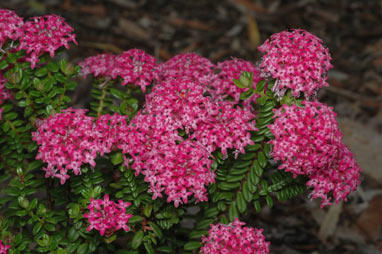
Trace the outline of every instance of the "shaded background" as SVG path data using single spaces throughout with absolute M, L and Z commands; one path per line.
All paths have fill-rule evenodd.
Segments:
M 354 153 L 363 170 L 362 183 L 358 190 L 350 196 L 349 202 L 324 209 L 319 209 L 319 202 L 313 202 L 303 197 L 282 203 L 277 203 L 272 209 L 264 208 L 261 214 L 256 214 L 252 208 L 245 219 L 253 226 L 263 227 L 267 239 L 271 241 L 271 253 L 299 254 L 304 253 L 353 253 L 378 254 L 382 253 L 382 79 L 382 21 L 381 16 L 382 2 L 377 0 L 341 0 L 337 1 L 325 0 L 320 1 L 310 0 L 289 1 L 275 0 L 196 0 L 192 1 L 168 0 L 29 0 L 0 0 L 0 8 L 14 9 L 20 16 L 27 17 L 54 13 L 65 17 L 68 23 L 75 28 L 79 45 L 73 48 L 64 56 L 76 63 L 89 56 L 106 52 L 118 54 L 131 48 L 141 48 L 163 61 L 179 53 L 195 52 L 216 62 L 235 56 L 257 63 L 260 56 L 256 49 L 269 35 L 290 28 L 302 28 L 322 38 L 332 55 L 334 68 L 329 72 L 330 87 L 322 89 L 319 94 L 320 100 L 334 107 L 344 136 L 344 140 Z M 79 78 L 80 87 L 74 95 L 74 105 L 83 106 L 89 102 L 89 83 Z

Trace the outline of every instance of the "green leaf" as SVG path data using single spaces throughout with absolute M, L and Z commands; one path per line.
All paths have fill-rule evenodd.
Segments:
M 4 114 L 12 110 L 13 106 L 14 105 L 8 104 L 4 104 L 2 105 L 1 106 L 2 110 L 3 108 L 3 114 Z
M 234 202 L 236 201 L 232 202 L 229 208 L 229 217 L 230 221 L 234 221 L 236 217 L 237 219 L 239 216 L 239 214 L 236 206 L 236 202 Z
M 149 242 L 144 242 L 144 246 L 146 251 L 146 253 L 151 254 L 155 253 L 154 249 L 153 248 L 151 243 Z
M 258 143 L 262 141 L 263 139 L 264 141 L 264 136 L 262 135 L 258 136 L 255 136 L 255 137 L 251 139 L 256 143 Z
M 124 97 L 122 92 L 119 90 L 114 88 L 110 88 L 110 94 L 114 96 L 115 98 L 119 99 L 123 99 L 123 97 Z
M 223 201 L 219 201 L 217 204 L 217 207 L 219 211 L 225 211 L 226 207 L 225 203 Z
M 265 143 L 263 149 L 263 153 L 264 151 L 265 156 L 269 158 L 270 148 L 271 150 L 270 145 L 269 143 Z
M 34 209 L 37 205 L 38 201 L 37 198 L 35 198 L 31 201 L 30 205 L 30 209 Z
M 206 230 L 196 230 L 192 231 L 189 235 L 190 239 L 199 239 L 204 235 L 208 234 L 208 231 Z
M 84 243 L 80 245 L 77 250 L 77 254 L 85 254 L 89 252 L 87 252 L 88 250 L 88 243 Z
M 198 221 L 196 225 L 196 229 L 204 229 L 208 227 L 209 227 L 209 225 L 214 223 L 214 219 L 206 219 Z
M 64 75 L 58 72 L 54 74 L 54 78 L 59 82 L 62 83 L 66 83 L 67 79 Z
M 236 201 L 237 207 L 240 213 L 244 213 L 247 209 L 247 203 L 243 196 L 242 192 L 238 192 L 237 194 L 237 198 Z
M 255 90 L 250 89 L 249 90 L 245 92 L 240 95 L 240 100 L 245 100 L 249 98 L 253 95 L 254 91 Z
M 49 62 L 47 65 L 48 70 L 52 72 L 57 72 L 59 69 L 59 67 L 57 63 L 55 62 Z
M 55 231 L 55 226 L 52 224 L 46 223 L 44 226 L 45 229 L 49 231 Z
M 42 223 L 41 222 L 37 222 L 34 226 L 32 231 L 33 235 L 37 235 L 40 231 L 42 227 Z
M 250 87 L 252 87 L 253 79 L 253 73 L 250 73 L 246 71 L 244 72 L 240 75 L 239 80 L 242 84 L 249 88 Z
M 163 233 L 161 229 L 153 222 L 149 222 L 149 224 L 153 230 L 154 234 L 160 239 L 164 238 L 163 237 Z
M 269 186 L 267 181 L 266 180 L 262 180 L 261 184 L 263 189 L 265 190 L 269 190 L 268 189 Z
M 144 207 L 143 212 L 145 216 L 145 217 L 149 218 L 151 214 L 153 207 L 154 206 L 150 204 L 146 204 Z
M 77 85 L 77 83 L 75 81 L 71 81 L 66 84 L 66 89 L 68 89 L 70 91 L 75 89 Z
M 62 70 L 62 72 L 67 76 L 72 76 L 70 75 L 74 74 L 75 70 L 74 66 L 70 63 L 67 63 L 65 67 L 60 69 Z
M 253 162 L 250 160 L 239 160 L 235 162 L 233 166 L 233 168 L 242 168 L 247 167 Z
M 73 227 L 72 226 L 69 230 L 68 235 L 68 240 L 72 242 L 74 242 L 78 239 L 79 235 L 78 231 Z
M 235 176 L 229 175 L 227 176 L 227 180 L 225 181 L 230 182 L 238 182 L 242 180 L 245 176 L 244 174 Z
M 265 80 L 262 80 L 258 82 L 256 86 L 256 92 L 262 92 L 264 91 L 264 87 L 266 82 Z
M 30 163 L 29 163 L 28 167 L 28 171 L 34 170 L 34 169 L 42 167 L 43 164 L 41 160 L 36 160 L 34 161 Z
M 4 115 L 4 117 L 5 119 L 11 121 L 17 118 L 18 116 L 19 115 L 15 112 L 10 112 Z
M 47 75 L 48 71 L 49 70 L 45 67 L 42 67 L 38 69 L 34 72 L 34 75 L 37 77 L 43 77 Z
M 139 247 L 142 243 L 144 235 L 143 231 L 141 230 L 137 232 L 136 232 L 132 240 L 132 248 L 135 249 L 139 248 Z
M 260 202 L 256 200 L 255 202 L 254 200 L 254 206 L 257 213 L 260 213 L 261 209 L 261 207 Z
M 67 254 L 66 250 L 61 248 L 59 248 L 58 247 L 57 252 L 56 254 Z
M 6 62 L 8 61 L 4 61 L 4 60 L 0 62 L 0 70 L 3 70 L 5 69 L 10 65 Z
M 220 223 L 223 224 L 227 225 L 229 223 L 228 218 L 224 215 L 223 214 L 220 218 Z
M 67 250 L 68 253 L 72 253 L 77 249 L 80 244 L 79 240 L 78 242 L 74 243 L 68 245 Z
M 242 83 L 238 80 L 237 79 L 233 79 L 234 84 L 238 87 L 241 88 L 247 88 L 247 86 Z
M 249 189 L 249 185 L 247 181 L 243 183 L 243 189 L 242 187 L 243 195 L 244 199 L 248 202 L 250 202 L 252 199 L 252 194 L 250 190 Z
M 245 148 L 247 151 L 252 152 L 259 150 L 261 146 L 260 144 L 257 144 L 253 145 L 247 145 Z
M 267 163 L 268 162 L 266 157 L 263 151 L 262 151 L 258 153 L 258 161 L 261 167 L 264 168 L 266 167 Z
M 265 96 L 261 96 L 263 97 L 258 98 L 256 102 L 258 104 L 262 106 L 266 103 L 267 99 Z
M 42 235 L 41 236 L 37 241 L 38 245 L 43 246 L 41 247 L 45 247 L 48 246 L 51 241 L 51 240 L 49 236 L 50 235 L 44 234 Z
M 217 207 L 212 207 L 204 211 L 204 216 L 208 218 L 212 218 L 216 217 L 219 212 Z
M 17 104 L 19 107 L 26 107 L 27 104 L 25 100 L 20 100 L 22 101 L 18 101 Z M 29 109 L 31 109 L 30 107 Z
M 184 250 L 194 250 L 200 248 L 202 246 L 201 242 L 193 241 L 191 242 L 189 242 L 184 245 Z
M 272 208 L 273 204 L 273 200 L 271 196 L 267 195 L 269 196 L 266 196 L 266 202 L 269 207 Z
M 263 173 L 263 169 L 260 165 L 259 161 L 258 160 L 254 160 L 256 161 L 253 164 L 253 168 L 255 172 L 258 177 L 261 177 Z
M 12 64 L 16 62 L 18 58 L 16 54 L 8 53 L 7 58 L 7 62 Z
M 105 242 L 109 244 L 110 243 L 111 243 L 116 240 L 117 236 L 118 235 L 114 234 L 112 236 L 105 238 L 104 239 Z
M 229 191 L 230 190 L 236 189 L 236 188 L 240 187 L 240 182 L 232 183 L 222 182 L 218 184 L 218 187 L 223 190 Z
M 123 161 L 123 154 L 121 152 L 117 152 L 119 153 L 116 153 L 112 156 L 111 161 L 113 165 L 117 165 L 122 163 Z
M 171 247 L 167 246 L 161 246 L 157 248 L 157 251 L 165 253 L 173 253 L 173 249 Z
M 27 211 L 25 210 L 18 210 L 16 213 L 16 215 L 22 217 L 27 215 Z

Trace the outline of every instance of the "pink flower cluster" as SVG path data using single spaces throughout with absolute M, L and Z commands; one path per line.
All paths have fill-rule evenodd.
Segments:
M 20 42 L 19 49 L 25 50 L 29 56 L 26 60 L 31 63 L 32 70 L 39 61 L 39 56 L 45 53 L 49 53 L 51 58 L 53 58 L 57 49 L 63 46 L 67 49 L 69 49 L 69 42 L 74 42 L 76 45 L 75 34 L 72 33 L 74 29 L 65 22 L 63 18 L 55 15 L 46 15 L 42 17 L 35 17 L 25 23 L 23 27 L 24 33 L 20 38 Z
M 232 79 L 238 79 L 241 74 L 245 71 L 254 73 L 254 82 L 253 89 L 260 78 L 260 71 L 251 62 L 242 60 L 236 58 L 219 63 L 215 66 L 209 59 L 200 56 L 195 53 L 189 53 L 177 55 L 165 62 L 158 65 L 155 58 L 141 50 L 135 49 L 131 49 L 118 56 L 110 54 L 101 54 L 89 57 L 79 63 L 82 69 L 81 71 L 84 76 L 91 74 L 95 77 L 102 77 L 106 79 L 115 79 L 120 76 L 123 80 L 123 85 L 128 83 L 139 85 L 144 92 L 147 86 L 153 83 L 160 83 L 167 80 L 174 79 L 176 80 L 185 78 L 196 83 L 208 86 L 210 95 L 221 100 L 227 97 L 232 97 L 236 104 L 239 100 L 240 94 L 248 89 L 239 88 L 233 83 Z M 254 96 L 252 100 L 257 98 Z
M 13 11 L 4 9 L 0 9 L 0 49 L 7 40 L 16 40 L 23 34 L 23 30 L 22 28 L 24 23 L 22 18 L 21 18 Z
M 189 140 L 184 140 L 178 135 L 176 127 L 170 118 L 166 119 L 166 115 L 159 115 L 145 114 L 141 112 L 131 121 L 132 131 L 124 137 L 125 142 L 121 147 L 124 153 L 130 155 L 134 162 L 131 167 L 136 170 L 136 174 L 142 173 L 145 177 L 145 181 L 150 183 L 150 190 L 153 194 L 153 198 L 162 197 L 162 190 L 168 195 L 167 202 L 174 202 L 176 207 L 181 203 L 187 203 L 188 197 L 193 194 L 198 201 L 203 201 L 207 200 L 205 184 L 206 185 L 214 181 L 215 174 L 209 170 L 212 162 L 209 158 L 209 154 L 203 146 L 196 142 Z
M 12 246 L 9 245 L 3 245 L 2 241 L 0 239 L 0 254 L 7 254 L 7 250 Z
M 243 227 L 246 223 L 239 221 L 236 217 L 235 221 L 227 225 L 222 224 L 212 225 L 208 233 L 208 237 L 202 236 L 202 242 L 201 253 L 204 254 L 269 254 L 269 247 L 270 243 L 265 241 L 265 238 L 262 233 L 264 229 L 258 229 L 247 227 Z
M 11 98 L 11 96 L 10 92 L 6 89 L 5 84 L 7 81 L 5 77 L 0 73 L 0 104 L 1 106 L 4 102 L 6 100 L 10 98 Z M 4 109 L 0 108 L 0 121 L 2 118 L 2 114 L 3 110 Z
M 144 93 L 147 87 L 152 83 L 154 79 L 158 79 L 157 64 L 157 60 L 152 56 L 139 49 L 131 49 L 117 56 L 109 54 L 101 54 L 87 58 L 78 64 L 82 67 L 82 74 L 84 75 L 93 74 L 96 78 L 98 76 L 110 79 L 115 79 L 118 77 L 122 77 L 122 85 L 133 84 L 140 86 Z
M 318 89 L 324 86 L 328 86 L 327 79 L 327 72 L 332 66 L 330 62 L 331 58 L 327 48 L 322 45 L 322 40 L 310 33 L 300 29 L 295 29 L 290 32 L 286 31 L 274 34 L 270 38 L 266 40 L 264 44 L 258 47 L 258 50 L 265 53 L 262 59 L 260 66 L 264 77 L 271 77 L 277 80 L 272 89 L 279 97 L 283 96 L 287 89 L 291 89 L 293 96 L 297 98 L 302 92 L 306 98 L 314 97 Z
M 108 237 L 112 235 L 116 231 L 122 228 L 124 230 L 127 232 L 131 229 L 126 225 L 133 214 L 126 214 L 126 208 L 132 204 L 130 202 L 126 202 L 119 200 L 117 204 L 114 202 L 109 200 L 109 196 L 106 194 L 103 200 L 101 199 L 94 200 L 93 198 L 90 199 L 90 203 L 88 207 L 89 213 L 84 214 L 83 217 L 87 218 L 90 225 L 87 227 L 87 231 L 94 229 L 98 230 L 102 236 L 105 235 Z
M 254 144 L 250 137 L 250 132 L 255 130 L 254 116 L 247 108 L 234 107 L 234 102 L 224 100 L 217 96 L 211 96 L 209 82 L 213 79 L 212 72 L 213 65 L 206 59 L 194 54 L 185 54 L 171 59 L 161 66 L 161 82 L 154 86 L 151 93 L 146 96 L 146 101 L 143 109 L 131 122 L 132 132 L 125 136 L 125 144 L 122 148 L 123 152 L 130 155 L 133 160 L 132 168 L 138 173 L 144 173 L 146 181 L 150 183 L 150 191 L 154 193 L 152 198 L 162 197 L 163 190 L 168 197 L 167 202 L 173 201 L 176 207 L 181 203 L 187 203 L 189 196 L 194 195 L 197 201 L 207 201 L 207 195 L 205 185 L 214 182 L 215 175 L 210 169 L 212 162 L 212 152 L 219 148 L 226 157 L 228 149 L 233 149 L 236 154 L 245 152 L 244 147 L 248 144 Z M 208 66 L 212 71 L 206 71 L 200 66 Z M 207 92 L 210 96 L 205 96 Z
M 63 18 L 55 15 L 48 15 L 41 17 L 34 17 L 24 23 L 23 19 L 18 16 L 15 12 L 3 9 L 0 9 L 0 47 L 8 40 L 14 41 L 19 40 L 20 43 L 17 50 L 25 50 L 27 54 L 26 61 L 31 62 L 31 68 L 33 69 L 39 61 L 39 57 L 44 53 L 49 53 L 52 58 L 55 54 L 55 51 L 59 48 L 63 46 L 68 49 L 70 41 L 71 42 L 77 43 L 75 39 L 75 34 L 73 34 L 73 28 L 66 23 Z
M 312 198 L 322 198 L 322 207 L 331 204 L 331 200 L 330 193 L 338 203 L 340 199 L 346 200 L 347 195 L 356 188 L 359 184 L 360 169 L 348 148 L 342 142 L 342 136 L 335 118 L 336 114 L 332 110 L 332 108 L 318 102 L 311 102 L 305 101 L 302 108 L 295 105 L 289 106 L 285 104 L 279 109 L 275 110 L 275 122 L 268 126 L 275 139 L 269 142 L 273 145 L 272 151 L 272 155 L 275 160 L 281 162 L 279 168 L 291 173 L 295 176 L 300 175 L 307 175 L 310 180 L 307 185 L 313 187 Z
M 60 179 L 62 185 L 69 177 L 68 170 L 73 170 L 74 174 L 76 175 L 81 173 L 81 166 L 85 163 L 89 163 L 93 168 L 96 164 L 94 161 L 98 154 L 102 155 L 109 152 L 115 148 L 119 139 L 118 135 L 126 131 L 127 125 L 125 116 L 120 116 L 116 114 L 112 116 L 108 115 L 103 115 L 94 123 L 94 117 L 86 116 L 86 110 L 69 108 L 60 113 L 51 116 L 40 123 L 36 132 L 32 133 L 33 139 L 39 146 L 39 152 L 35 159 L 40 159 L 47 164 L 45 177 L 55 177 Z

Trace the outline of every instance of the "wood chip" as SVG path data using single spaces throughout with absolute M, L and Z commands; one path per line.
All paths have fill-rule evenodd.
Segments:
M 135 40 L 142 41 L 146 41 L 150 39 L 150 33 L 134 22 L 124 18 L 119 18 L 119 22 L 117 32 L 124 34 L 128 37 Z
M 337 204 L 333 204 L 329 209 L 325 217 L 320 226 L 319 233 L 318 235 L 320 240 L 325 244 L 328 237 L 332 235 L 336 229 L 340 214 L 341 214 L 342 208 L 342 202 L 341 202 Z

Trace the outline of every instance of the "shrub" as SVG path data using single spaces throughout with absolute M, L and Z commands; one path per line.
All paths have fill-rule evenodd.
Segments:
M 265 204 L 272 207 L 275 198 L 282 201 L 311 190 L 310 197 L 322 199 L 322 206 L 331 205 L 331 200 L 344 200 L 359 184 L 360 169 L 348 148 L 344 145 L 332 108 L 318 102 L 315 96 L 318 89 L 327 85 L 327 72 L 331 65 L 328 51 L 317 37 L 303 30 L 285 31 L 274 35 L 258 49 L 265 53 L 259 67 L 246 60 L 234 59 L 215 64 L 195 53 L 178 55 L 162 63 L 140 49 L 131 49 L 119 55 L 102 54 L 90 57 L 75 65 L 60 58 L 60 52 L 76 42 L 73 30 L 61 17 L 50 15 L 23 20 L 14 11 L 0 10 L 0 181 L 2 186 L 0 204 L 0 253 L 78 253 L 197 253 L 270 253 L 261 229 L 245 227 L 239 218 L 253 207 L 258 213 Z M 70 94 L 78 85 L 73 79 L 79 75 L 91 76 L 94 85 L 91 92 L 92 100 L 88 109 L 70 108 Z

